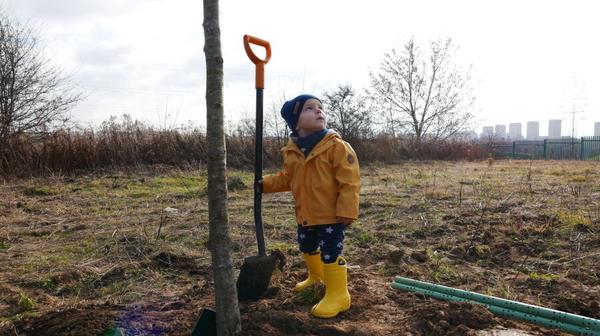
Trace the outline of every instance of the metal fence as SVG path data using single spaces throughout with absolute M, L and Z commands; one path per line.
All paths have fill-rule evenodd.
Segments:
M 548 139 L 536 141 L 530 140 L 525 140 L 491 144 L 493 155 L 497 157 L 505 157 L 525 159 L 573 160 L 589 160 L 600 161 L 600 136 L 594 136 L 592 137 L 553 139 Z

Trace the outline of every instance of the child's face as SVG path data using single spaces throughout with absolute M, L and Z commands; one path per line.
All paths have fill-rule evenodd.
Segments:
M 327 119 L 321 103 L 316 99 L 310 99 L 306 101 L 300 114 L 297 126 L 298 134 L 301 136 L 308 135 L 325 129 Z

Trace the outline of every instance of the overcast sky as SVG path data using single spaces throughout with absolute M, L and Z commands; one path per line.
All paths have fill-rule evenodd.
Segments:
M 225 108 L 228 120 L 235 120 L 244 114 L 253 115 L 255 106 L 254 69 L 243 50 L 242 35 L 249 34 L 271 41 L 273 56 L 266 69 L 265 112 L 277 106 L 283 97 L 290 98 L 303 92 L 319 95 L 341 83 L 350 83 L 358 92 L 369 86 L 369 71 L 376 71 L 385 53 L 394 48 L 399 49 L 412 35 L 423 47 L 432 39 L 451 37 L 460 48 L 455 62 L 465 66 L 472 65 L 473 85 L 477 99 L 475 111 L 480 126 L 539 120 L 541 136 L 547 134 L 548 119 L 563 119 L 563 134 L 570 134 L 572 109 L 586 111 L 576 115 L 577 136 L 592 135 L 594 122 L 600 121 L 600 78 L 599 5 L 594 1 L 355 1 L 348 0 L 310 1 L 259 0 L 246 1 L 221 1 L 221 34 L 225 72 Z M 205 125 L 205 74 L 202 0 L 0 0 L 1 7 L 19 20 L 32 22 L 40 27 L 40 35 L 47 54 L 70 75 L 87 97 L 73 110 L 73 117 L 84 124 L 101 122 L 113 115 L 129 114 L 138 119 L 167 126 L 185 123 L 189 120 Z

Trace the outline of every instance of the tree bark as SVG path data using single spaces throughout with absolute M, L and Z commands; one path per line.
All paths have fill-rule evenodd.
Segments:
M 211 250 L 214 281 L 217 322 L 217 335 L 234 335 L 241 330 L 241 323 L 231 255 L 231 242 L 228 225 L 226 167 L 226 152 L 224 130 L 223 85 L 223 60 L 221 51 L 218 0 L 204 0 L 204 27 L 205 44 L 204 49 L 206 62 L 207 76 L 206 101 L 207 107 L 208 176 L 208 184 L 209 235 L 208 248 Z

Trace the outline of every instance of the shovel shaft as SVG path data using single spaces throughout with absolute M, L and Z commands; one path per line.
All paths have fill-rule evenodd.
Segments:
M 266 256 L 266 250 L 265 246 L 263 225 L 262 218 L 262 189 L 258 182 L 262 179 L 262 175 L 263 161 L 262 157 L 263 127 L 263 101 L 264 79 L 264 71 L 265 65 L 269 62 L 271 55 L 271 49 L 268 41 L 248 35 L 244 35 L 243 40 L 246 53 L 250 59 L 256 66 L 256 106 L 255 159 L 254 198 L 254 217 L 259 256 Z M 253 51 L 251 47 L 252 44 L 263 47 L 266 55 L 264 59 L 259 58 Z
M 256 127 L 255 158 L 254 197 L 254 216 L 256 233 L 259 256 L 266 256 L 262 216 L 262 192 L 258 182 L 262 179 L 263 162 L 262 153 L 263 131 L 263 88 L 256 88 Z

